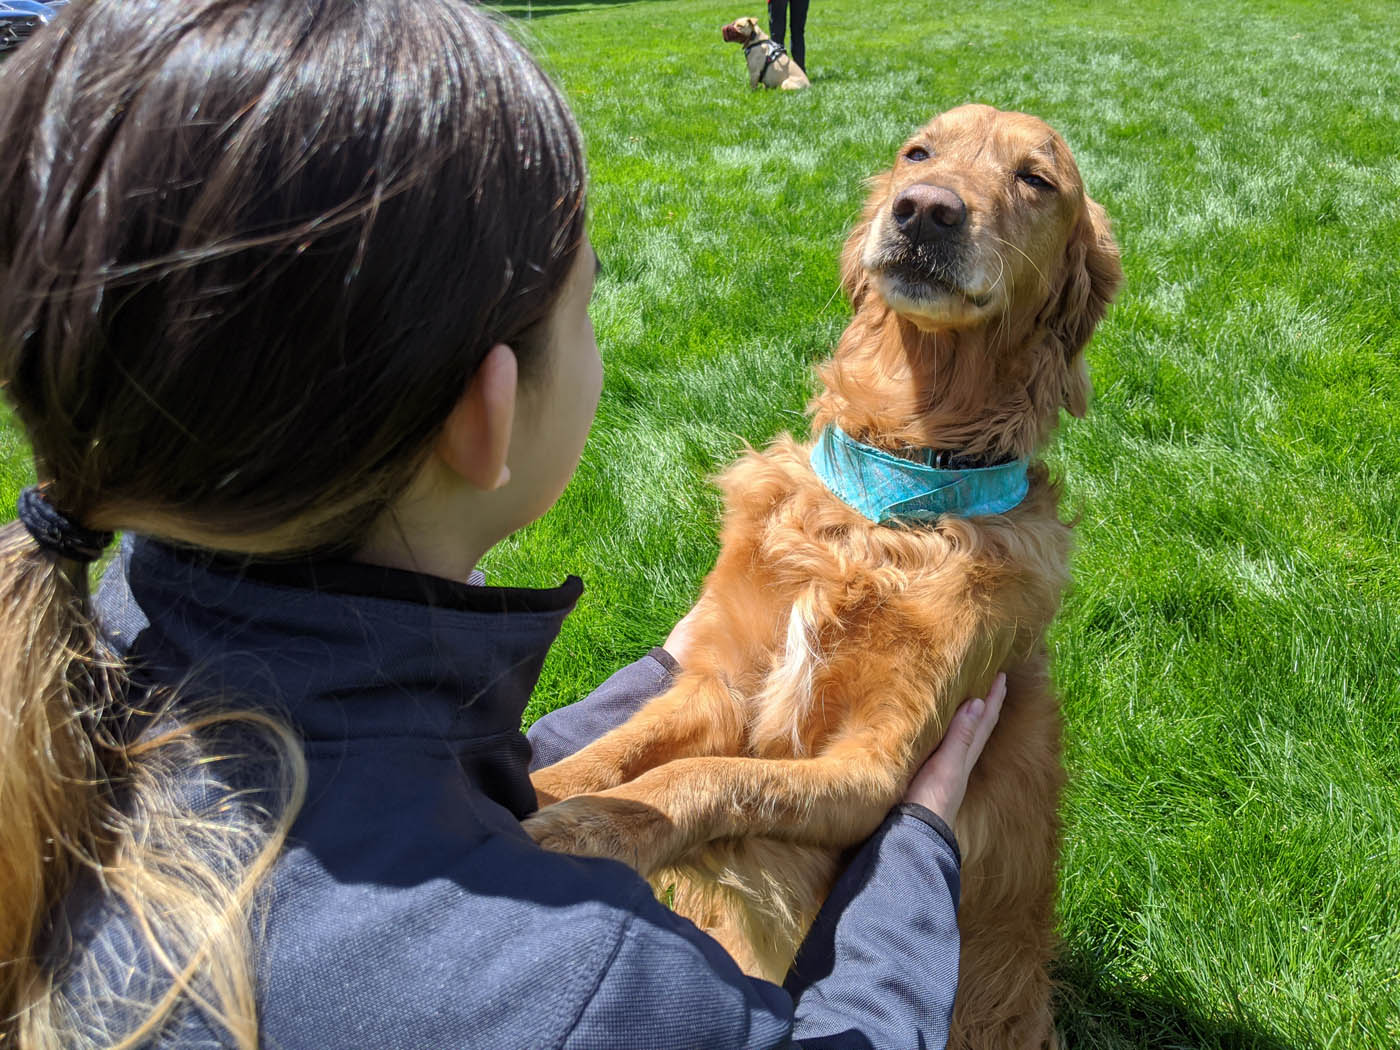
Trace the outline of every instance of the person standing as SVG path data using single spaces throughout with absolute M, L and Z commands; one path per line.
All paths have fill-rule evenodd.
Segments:
M 794 62 L 806 72 L 805 45 L 805 26 L 810 0 L 768 0 L 769 22 L 769 35 L 780 45 L 785 45 L 789 6 L 791 11 L 792 45 L 789 52 Z

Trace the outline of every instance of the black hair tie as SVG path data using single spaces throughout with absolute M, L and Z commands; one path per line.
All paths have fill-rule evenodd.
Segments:
M 96 561 L 114 538 L 114 533 L 88 529 L 69 519 L 49 503 L 40 487 L 31 485 L 20 492 L 17 507 L 18 517 L 40 547 L 66 558 L 81 562 Z

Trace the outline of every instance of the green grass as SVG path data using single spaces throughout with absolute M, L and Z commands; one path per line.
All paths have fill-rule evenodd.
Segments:
M 703 0 L 560 4 L 539 0 L 505 9 L 530 19 L 520 30 L 568 90 L 590 146 L 593 239 L 605 265 L 593 311 L 608 374 L 599 418 L 578 476 L 552 515 L 490 556 L 492 577 L 541 585 L 578 571 L 589 588 L 551 657 L 528 717 L 576 698 L 658 640 L 688 606 L 714 556 L 717 498 L 704 480 L 747 443 L 803 427 L 811 365 L 829 352 L 849 313 L 836 288 L 836 253 L 862 199 L 861 178 L 888 163 L 907 133 L 940 109 L 971 100 L 1034 112 L 1055 124 L 1075 149 L 1088 186 L 1114 217 L 1128 278 L 1089 352 L 1098 394 L 1088 419 L 1068 422 L 1049 456 L 1080 519 L 1074 585 L 1052 637 L 1066 717 L 1070 774 L 1061 898 L 1060 1022 L 1069 1048 L 1385 1048 L 1400 1045 L 1400 366 L 1400 4 L 1372 2 L 879 4 L 817 0 L 807 30 L 811 92 L 749 94 L 737 47 L 720 43 L 720 23 L 761 9 Z M 26 471 L 19 446 L 0 429 L 0 494 L 11 500 Z
M 746 10 L 706 0 L 533 6 L 526 35 L 568 89 L 590 144 L 594 240 L 606 266 L 594 313 L 609 375 L 602 409 L 581 473 L 555 514 L 492 557 L 493 572 L 543 583 L 579 570 L 590 587 L 549 663 L 532 715 L 573 698 L 658 639 L 687 606 L 714 554 L 715 497 L 703 480 L 744 445 L 802 426 L 811 365 L 829 351 L 848 314 L 836 287 L 836 252 L 862 198 L 861 178 L 889 162 L 905 135 L 937 111 L 973 99 L 1043 115 L 1071 141 L 1091 191 L 1114 217 L 1128 273 L 1122 296 L 1089 350 L 1098 393 L 1089 418 L 1068 422 L 1050 456 L 1081 519 L 1074 587 L 1053 634 L 1071 769 L 1062 888 L 1061 1024 L 1069 1047 L 1381 1048 L 1400 1045 L 1400 469 L 1400 71 L 1400 7 L 1389 3 L 879 5 L 817 0 L 808 29 L 811 92 L 747 93 L 737 47 L 719 41 L 718 25 Z

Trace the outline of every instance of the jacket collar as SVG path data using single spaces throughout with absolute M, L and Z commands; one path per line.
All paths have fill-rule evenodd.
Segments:
M 518 774 L 495 795 L 517 813 L 535 808 L 525 771 L 529 751 L 520 730 L 521 717 L 549 647 L 583 590 L 576 576 L 549 590 L 465 586 L 392 570 L 329 563 L 276 566 L 236 566 L 148 539 L 128 537 L 102 580 L 95 603 L 108 643 L 127 658 L 135 682 L 148 686 L 179 685 L 180 695 L 214 696 L 230 704 L 274 711 L 303 736 L 309 748 L 355 742 L 355 749 L 415 741 L 465 754 L 487 737 L 503 737 L 520 759 Z

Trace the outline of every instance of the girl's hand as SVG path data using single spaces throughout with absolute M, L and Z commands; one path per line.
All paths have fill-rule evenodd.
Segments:
M 694 630 L 703 601 L 699 601 L 674 627 L 664 642 L 663 647 L 683 669 L 689 662 L 689 658 L 692 652 Z
M 969 776 L 998 720 L 1006 690 L 1006 674 L 998 674 L 985 700 L 974 698 L 964 703 L 955 714 L 941 743 L 915 776 L 903 801 L 921 804 L 939 816 L 952 829 L 965 793 Z

